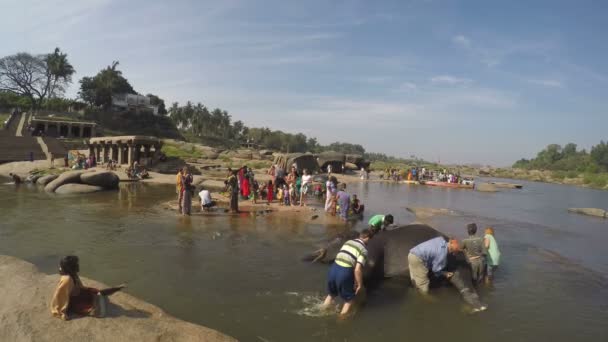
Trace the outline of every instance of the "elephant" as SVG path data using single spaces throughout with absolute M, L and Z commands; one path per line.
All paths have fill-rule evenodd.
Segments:
M 409 224 L 392 229 L 379 231 L 370 239 L 367 246 L 368 254 L 368 262 L 364 269 L 364 282 L 366 286 L 372 288 L 385 278 L 409 278 L 408 256 L 410 249 L 423 242 L 439 236 L 447 238 L 444 234 L 425 224 Z M 448 253 L 447 271 L 453 272 L 453 276 L 449 279 L 449 283 L 458 290 L 465 302 L 475 310 L 479 310 L 485 307 L 481 302 L 473 284 L 471 267 L 467 262 L 463 252 Z M 303 261 L 326 263 L 332 263 L 343 243 L 350 239 L 358 237 L 358 232 L 352 231 L 334 238 L 326 246 L 304 256 Z M 430 278 L 433 286 L 442 284 L 443 280 Z M 409 284 L 409 281 L 404 281 L 403 284 Z

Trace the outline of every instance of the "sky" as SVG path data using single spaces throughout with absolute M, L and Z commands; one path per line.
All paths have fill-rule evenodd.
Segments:
M 60 46 L 78 72 L 66 95 L 76 98 L 79 78 L 93 75 L 117 59 L 123 74 L 139 93 L 156 93 L 168 103 L 200 102 L 211 108 L 220 107 L 252 128 L 262 126 L 315 137 L 324 145 L 335 141 L 359 143 L 369 151 L 404 157 L 414 156 L 444 163 L 475 163 L 506 166 L 523 157 L 530 158 L 548 144 L 573 142 L 586 149 L 608 138 L 608 39 L 608 1 L 421 1 L 330 1 L 310 1 L 99 0 L 0 0 L 0 57 L 20 52 L 47 53 Z

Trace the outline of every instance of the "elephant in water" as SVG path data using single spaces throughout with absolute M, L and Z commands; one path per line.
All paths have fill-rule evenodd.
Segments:
M 409 224 L 394 229 L 381 231 L 375 234 L 368 244 L 368 262 L 364 270 L 364 281 L 368 287 L 373 285 L 385 278 L 392 278 L 403 277 L 409 279 L 408 255 L 410 250 L 415 246 L 430 239 L 440 236 L 448 238 L 443 234 L 428 225 L 420 224 Z M 480 309 L 483 305 L 480 301 L 472 281 L 472 274 L 471 269 L 462 251 L 452 254 L 448 254 L 448 260 L 447 271 L 454 272 L 449 281 L 460 293 L 465 302 L 475 309 Z M 358 232 L 352 232 L 339 236 L 331 241 L 324 247 L 305 256 L 302 260 L 315 262 L 332 263 L 343 243 L 350 239 L 358 237 Z M 431 278 L 433 283 L 438 283 Z M 408 284 L 409 280 L 403 283 Z

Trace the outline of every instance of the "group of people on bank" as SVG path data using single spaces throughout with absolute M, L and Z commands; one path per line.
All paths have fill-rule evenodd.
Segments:
M 449 279 L 453 276 L 452 272 L 447 271 L 448 254 L 463 251 L 471 268 L 474 286 L 485 280 L 486 283 L 490 283 L 500 262 L 500 251 L 494 235 L 494 230 L 491 226 L 486 228 L 483 237 L 477 235 L 477 226 L 474 222 L 467 225 L 468 237 L 459 242 L 456 238 L 447 240 L 441 236 L 430 239 L 415 246 L 408 253 L 408 266 L 412 285 L 423 295 L 428 295 L 431 277 Z M 322 306 L 326 309 L 333 305 L 337 296 L 345 302 L 341 310 L 341 316 L 349 313 L 358 293 L 364 289 L 363 278 L 363 269 L 366 265 L 368 257 L 367 244 L 373 236 L 393 223 L 393 216 L 389 215 L 375 215 L 370 219 L 368 228 L 361 231 L 358 238 L 346 242 L 339 251 L 328 273 L 327 288 L 328 294 Z M 486 310 L 485 305 L 473 310 L 479 311 Z

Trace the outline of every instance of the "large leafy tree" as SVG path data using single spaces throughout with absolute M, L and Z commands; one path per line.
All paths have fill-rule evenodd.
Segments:
M 40 55 L 34 55 L 24 52 L 4 57 L 0 59 L 0 91 L 8 92 L 25 97 L 29 100 L 31 107 L 35 110 L 41 107 L 45 99 L 62 95 L 66 88 L 71 82 L 75 70 L 69 62 L 66 54 L 61 52 L 60 48 L 56 48 L 53 53 Z
M 123 77 L 121 71 L 117 69 L 119 62 L 115 60 L 111 65 L 102 70 L 96 75 L 92 77 L 83 77 L 80 81 L 80 89 L 79 96 L 86 102 L 92 105 L 105 107 L 106 108 L 110 107 L 112 103 L 112 94 L 137 94 L 126 78 Z
M 608 143 L 601 141 L 599 144 L 592 147 L 590 153 L 591 160 L 595 163 L 601 168 L 606 171 L 608 171 Z

